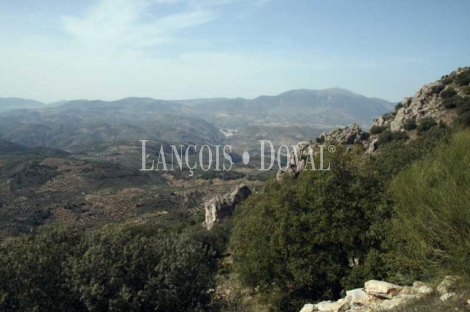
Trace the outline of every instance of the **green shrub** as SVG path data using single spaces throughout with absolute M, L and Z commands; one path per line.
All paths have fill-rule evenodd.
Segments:
M 380 147 L 381 152 L 377 156 L 370 159 L 372 161 L 367 166 L 378 173 L 384 180 L 388 181 L 401 170 L 415 161 L 422 159 L 427 154 L 431 152 L 437 145 L 448 141 L 449 135 L 452 129 L 436 127 L 422 134 L 418 140 L 405 141 L 403 140 L 393 141 Z
M 458 115 L 461 115 L 465 113 L 470 111 L 470 101 L 469 101 L 465 103 L 462 103 L 462 104 L 458 106 L 457 111 Z
M 419 122 L 417 129 L 419 132 L 423 132 L 427 131 L 437 124 L 433 118 L 431 117 L 426 117 L 422 119 Z
M 382 133 L 384 131 L 389 127 L 385 126 L 377 126 L 375 125 L 371 127 L 369 132 L 371 133 L 369 134 L 373 134 L 373 135 Z
M 396 104 L 395 108 L 395 112 L 396 112 L 401 108 L 404 106 L 402 102 L 400 102 Z
M 363 132 L 361 135 L 360 140 L 368 140 L 370 137 L 370 133 L 368 132 Z
M 454 78 L 450 76 L 444 78 L 444 75 L 441 79 L 443 84 L 446 85 L 451 84 L 454 80 Z
M 457 107 L 457 102 L 455 98 L 447 98 L 442 100 L 442 103 L 445 108 L 450 109 Z
M 466 86 L 462 88 L 461 91 L 464 95 L 470 95 L 470 86 Z
M 451 87 L 449 87 L 440 93 L 440 97 L 443 99 L 448 99 L 453 97 L 458 93 Z
M 432 92 L 435 93 L 439 93 L 443 90 L 445 89 L 445 85 L 439 84 L 435 85 L 432 88 Z
M 409 131 L 410 130 L 416 129 L 417 127 L 416 120 L 414 119 L 409 119 L 404 122 L 404 129 Z
M 408 134 L 407 136 L 406 132 L 396 131 L 393 132 L 389 130 L 386 130 L 379 135 L 377 143 L 380 145 L 386 144 L 391 142 L 395 140 L 404 140 L 408 139 Z
M 391 231 L 393 249 L 387 257 L 387 261 L 392 269 L 393 273 L 401 273 L 409 275 L 413 278 L 428 278 L 447 275 L 461 276 L 468 284 L 470 280 L 470 227 L 470 211 L 467 206 L 470 201 L 470 171 L 468 165 L 470 158 L 470 133 L 467 131 L 455 134 L 452 141 L 449 145 L 442 145 L 425 159 L 413 165 L 399 174 L 391 183 L 390 192 L 395 205 Z
M 460 129 L 462 128 L 466 128 L 470 127 L 470 112 L 464 112 L 455 119 L 453 123 L 454 128 Z
M 345 156 L 338 156 L 331 163 L 331 171 L 302 171 L 297 179 L 284 180 L 280 183 L 275 181 L 268 182 L 262 192 L 253 195 L 242 205 L 236 208 L 231 243 L 234 252 L 235 268 L 245 286 L 259 286 L 262 293 L 271 293 L 277 289 L 279 294 L 283 294 L 278 300 L 283 302 L 284 310 L 290 310 L 288 302 L 303 299 L 335 298 L 346 284 L 355 287 L 364 283 L 364 278 L 369 278 L 384 267 L 373 262 L 374 257 L 368 256 L 372 249 L 380 249 L 382 221 L 387 219 L 390 213 L 383 199 L 382 183 L 371 172 L 363 173 L 356 167 L 348 164 Z M 350 259 L 357 259 L 361 266 L 368 260 L 369 273 L 350 267 Z
M 457 85 L 462 86 L 468 86 L 470 83 L 470 70 L 467 70 L 457 75 L 454 81 Z

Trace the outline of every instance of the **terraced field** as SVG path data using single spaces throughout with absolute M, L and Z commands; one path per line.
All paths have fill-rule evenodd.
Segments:
M 139 172 L 141 159 L 140 150 L 134 146 L 122 145 L 101 148 L 99 154 L 94 151 L 88 153 L 70 154 L 55 150 L 45 149 L 0 153 L 0 239 L 12 235 L 29 231 L 38 226 L 53 222 L 59 222 L 87 227 L 99 226 L 111 222 L 119 222 L 147 214 L 162 213 L 172 211 L 184 211 L 192 214 L 201 213 L 203 200 L 232 190 L 237 184 L 245 183 L 255 188 L 263 183 L 251 175 L 256 170 L 248 168 L 240 169 L 234 168 L 230 175 L 211 175 L 196 169 L 191 178 L 188 171 L 161 172 Z

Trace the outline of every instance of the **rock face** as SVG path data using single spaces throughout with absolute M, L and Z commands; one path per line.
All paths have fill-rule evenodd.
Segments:
M 248 186 L 244 185 L 240 185 L 237 189 L 232 192 L 221 196 L 217 196 L 204 203 L 205 213 L 205 221 L 203 225 L 206 229 L 210 230 L 216 222 L 228 216 L 232 215 L 236 205 L 244 201 L 252 193 Z

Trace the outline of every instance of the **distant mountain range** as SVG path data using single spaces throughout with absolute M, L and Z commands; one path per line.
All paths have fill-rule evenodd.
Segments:
M 234 98 L 217 98 L 168 101 L 134 97 L 111 102 L 80 100 L 57 102 L 48 106 L 37 101 L 14 98 L 0 98 L 0 138 L 29 147 L 44 146 L 68 150 L 81 149 L 92 142 L 125 139 L 149 139 L 162 141 L 186 143 L 219 143 L 223 142 L 238 143 L 248 146 L 260 139 L 285 140 L 289 143 L 307 139 L 314 139 L 321 131 L 355 122 L 363 126 L 369 126 L 373 118 L 391 110 L 394 104 L 381 99 L 367 97 L 339 88 L 320 90 L 311 90 L 303 89 L 287 91 L 276 96 L 261 96 L 254 99 Z M 234 130 L 229 138 L 223 129 Z
M 16 109 L 37 109 L 41 108 L 45 106 L 45 104 L 34 100 L 25 99 L 10 97 L 8 98 L 0 98 L 0 113 Z
M 254 123 L 260 125 L 281 125 L 286 123 L 292 126 L 292 122 L 301 123 L 318 128 L 330 128 L 340 124 L 344 126 L 355 122 L 364 126 L 369 125 L 376 116 L 389 111 L 394 107 L 393 103 L 377 98 L 369 98 L 341 88 L 333 88 L 322 90 L 301 89 L 288 91 L 275 96 L 261 96 L 254 99 L 237 98 L 233 99 L 216 98 L 175 101 L 191 107 L 191 112 L 208 120 L 220 126 L 237 126 L 245 121 L 248 126 Z

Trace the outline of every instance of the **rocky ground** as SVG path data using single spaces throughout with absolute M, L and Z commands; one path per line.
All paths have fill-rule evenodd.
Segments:
M 365 283 L 364 288 L 360 288 L 347 291 L 345 297 L 336 301 L 325 301 L 315 304 L 306 304 L 299 312 L 310 312 L 317 311 L 330 312 L 353 311 L 363 312 L 376 311 L 384 311 L 397 310 L 417 301 L 433 295 L 438 295 L 440 301 L 443 303 L 451 301 L 461 301 L 464 307 L 470 305 L 470 299 L 461 294 L 454 292 L 453 287 L 457 279 L 448 275 L 435 289 L 430 285 L 417 281 L 411 286 L 399 286 L 383 281 L 371 280 Z

